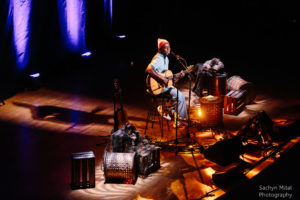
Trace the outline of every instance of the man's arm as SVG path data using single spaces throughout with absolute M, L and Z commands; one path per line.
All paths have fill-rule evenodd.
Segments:
M 148 74 L 157 81 L 161 84 L 166 85 L 168 84 L 168 79 L 158 74 L 153 68 L 151 64 L 149 64 L 145 71 Z
M 207 71 L 211 69 L 211 60 L 207 60 L 209 61 L 206 61 L 203 65 L 202 69 Z
M 212 69 L 216 71 L 220 70 L 220 69 L 224 68 L 224 64 L 222 63 L 220 59 L 216 58 L 214 58 L 212 59 L 207 61 L 203 64 L 203 68 L 204 70 L 208 70 Z

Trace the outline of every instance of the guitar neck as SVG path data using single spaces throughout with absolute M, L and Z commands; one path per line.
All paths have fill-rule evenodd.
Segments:
M 175 78 L 176 80 L 178 76 L 183 72 L 185 75 L 188 74 L 193 70 L 194 66 L 195 65 L 190 65 L 192 66 L 187 67 L 187 69 L 181 72 L 177 73 L 174 75 L 172 75 L 176 77 Z
M 115 91 L 114 96 L 115 101 L 118 101 L 120 106 L 121 110 L 123 110 L 122 93 L 122 90 L 120 86 L 119 81 L 118 79 L 114 79 L 114 87 Z

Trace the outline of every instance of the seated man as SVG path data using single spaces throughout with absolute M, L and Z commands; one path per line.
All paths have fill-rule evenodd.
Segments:
M 145 71 L 151 77 L 154 79 L 159 83 L 166 87 L 162 90 L 161 94 L 170 94 L 174 103 L 176 103 L 177 97 L 177 91 L 178 93 L 178 121 L 177 126 L 182 126 L 186 125 L 181 121 L 187 120 L 187 112 L 185 100 L 185 96 L 173 86 L 168 86 L 169 80 L 168 78 L 158 73 L 161 73 L 166 72 L 169 68 L 169 61 L 168 56 L 170 53 L 170 45 L 168 41 L 164 39 L 159 38 L 158 41 L 158 51 L 155 55 L 151 61 L 151 62 L 147 67 Z M 170 114 L 173 115 L 175 114 L 176 106 L 173 105 L 168 108 L 173 107 L 169 111 Z M 178 78 L 181 78 L 185 75 L 182 71 L 179 76 L 181 76 Z M 169 120 L 172 119 L 168 116 L 163 116 L 167 119 Z M 174 123 L 173 127 L 176 127 L 176 124 Z

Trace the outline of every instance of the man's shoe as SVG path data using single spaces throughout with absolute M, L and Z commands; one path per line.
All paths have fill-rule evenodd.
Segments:
M 181 121 L 177 121 L 177 128 L 183 128 L 187 127 L 187 124 L 186 124 Z M 174 122 L 173 127 L 174 128 L 176 128 L 176 122 Z
M 169 114 L 162 111 L 162 106 L 161 105 L 157 107 L 158 113 L 165 119 L 169 121 L 171 120 L 171 118 Z

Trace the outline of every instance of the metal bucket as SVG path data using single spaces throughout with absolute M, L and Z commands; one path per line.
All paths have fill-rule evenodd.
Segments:
M 230 90 L 234 90 L 232 89 L 239 90 L 246 90 L 246 96 L 245 103 L 246 105 L 251 103 L 255 100 L 256 96 L 256 92 L 255 87 L 253 83 L 249 82 L 246 81 L 239 76 L 235 76 L 237 75 L 230 77 L 227 81 L 227 89 Z
M 106 179 L 129 179 L 136 180 L 137 176 L 136 163 L 136 153 L 122 153 L 110 152 L 106 152 L 104 158 L 104 175 Z

